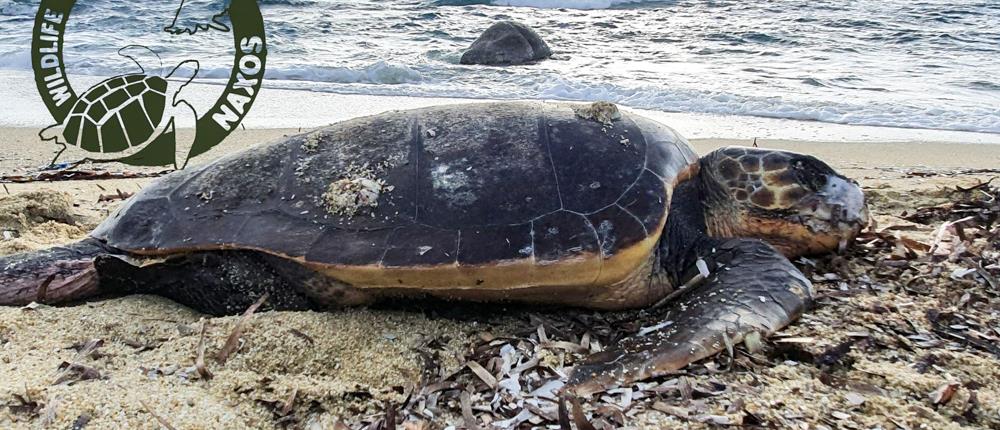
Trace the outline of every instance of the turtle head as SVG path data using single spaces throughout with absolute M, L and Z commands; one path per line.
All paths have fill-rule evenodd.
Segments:
M 118 50 L 118 54 L 132 61 L 140 69 L 142 73 L 148 73 L 159 74 L 162 69 L 162 61 L 158 54 L 147 46 L 134 44 L 122 47 Z
M 706 215 L 706 227 L 710 235 L 718 237 L 754 237 L 766 240 L 788 257 L 834 251 L 850 242 L 869 223 L 869 215 L 863 192 L 857 183 L 838 173 L 827 164 L 811 156 L 791 152 L 742 147 L 728 147 L 714 151 L 701 159 L 699 169 L 707 204 Z

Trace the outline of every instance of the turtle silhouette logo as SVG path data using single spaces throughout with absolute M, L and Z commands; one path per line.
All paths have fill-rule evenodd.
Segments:
M 130 72 L 106 79 L 92 86 L 79 95 L 71 87 L 63 57 L 65 31 L 75 0 L 42 0 L 35 21 L 32 45 L 32 60 L 37 88 L 55 123 L 38 133 L 42 140 L 54 142 L 57 146 L 54 162 L 70 153 L 74 158 L 95 161 L 116 161 L 133 165 L 153 166 L 172 165 L 178 169 L 185 167 L 190 159 L 205 152 L 218 144 L 240 124 L 252 105 L 260 89 L 265 67 L 266 49 L 262 19 L 256 0 L 182 0 L 169 24 L 162 30 L 176 37 L 193 37 L 200 31 L 232 32 L 235 48 L 232 68 L 228 82 L 215 103 L 201 115 L 188 100 L 189 85 L 198 75 L 201 63 L 191 58 L 165 68 L 158 53 L 145 46 L 129 45 L 118 50 L 118 54 L 134 63 L 134 69 Z M 178 124 L 194 124 L 194 132 L 178 132 Z
M 119 53 L 135 62 L 141 72 L 113 77 L 90 88 L 75 102 L 70 113 L 61 123 L 42 130 L 39 135 L 44 140 L 54 140 L 64 148 L 56 155 L 56 161 L 67 149 L 78 148 L 81 158 L 100 160 L 124 158 L 141 151 L 158 137 L 176 124 L 176 119 L 182 116 L 189 116 L 196 121 L 197 115 L 193 107 L 187 102 L 180 98 L 180 90 L 194 78 L 198 71 L 198 61 L 188 60 L 178 65 L 166 76 L 147 74 L 140 60 L 143 49 L 155 55 L 153 51 L 137 45 L 133 45 L 120 49 Z M 186 164 L 197 133 L 186 137 L 175 137 L 175 155 L 173 163 L 179 169 Z

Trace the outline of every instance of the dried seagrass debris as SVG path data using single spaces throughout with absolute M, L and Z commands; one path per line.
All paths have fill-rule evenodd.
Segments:
M 151 415 L 161 426 L 168 430 L 176 430 L 176 428 L 169 423 L 166 419 L 154 412 L 152 408 L 143 400 L 139 399 L 138 401 L 145 411 Z
M 205 338 L 208 322 L 203 319 L 198 343 L 196 350 L 196 354 L 195 367 L 198 374 L 203 380 L 211 380 L 214 376 L 210 370 L 207 367 L 205 363 Z
M 133 172 L 129 171 L 115 172 L 99 169 L 87 170 L 65 169 L 64 170 L 44 171 L 29 175 L 8 175 L 0 176 L 0 183 L 19 183 L 82 180 L 98 180 L 134 178 L 144 178 L 159 177 L 171 172 L 173 170 L 165 170 L 157 172 Z
M 234 327 L 231 333 L 223 347 L 217 355 L 216 359 L 219 364 L 225 364 L 231 354 L 237 350 L 244 329 L 246 324 L 256 311 L 268 299 L 269 294 L 265 293 L 253 304 L 247 309 Z

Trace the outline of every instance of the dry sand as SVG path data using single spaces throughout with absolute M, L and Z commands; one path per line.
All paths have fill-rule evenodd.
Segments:
M 336 312 L 264 312 L 249 318 L 238 349 L 224 365 L 214 361 L 240 317 L 210 318 L 167 300 L 150 296 L 131 296 L 94 301 L 71 307 L 0 308 L 0 428 L 90 428 L 338 428 L 382 425 L 388 408 L 413 428 L 465 427 L 458 387 L 471 387 L 469 415 L 496 420 L 515 415 L 524 400 L 490 387 L 462 364 L 473 359 L 495 374 L 503 363 L 495 359 L 502 347 L 556 369 L 580 356 L 566 352 L 568 345 L 597 346 L 580 338 L 585 331 L 596 339 L 650 317 L 642 312 L 603 315 L 587 311 L 496 306 L 492 312 L 459 304 L 347 310 Z M 801 262 L 816 282 L 821 297 L 815 309 L 783 332 L 784 342 L 765 341 L 765 351 L 751 354 L 740 347 L 728 371 L 723 357 L 692 366 L 675 376 L 609 395 L 584 410 L 597 427 L 616 425 L 622 415 L 630 426 L 700 428 L 718 424 L 765 424 L 774 428 L 1000 428 L 1000 357 L 969 343 L 968 337 L 995 344 L 1000 336 L 1000 292 L 972 274 L 952 279 L 953 270 L 970 264 L 963 259 L 931 263 L 923 244 L 933 243 L 939 218 L 920 224 L 899 218 L 919 208 L 983 196 L 954 192 L 955 186 L 970 187 L 1000 175 L 987 169 L 1000 167 L 1000 146 L 923 143 L 845 143 L 758 141 L 759 145 L 813 153 L 861 182 L 869 194 L 880 232 L 850 255 Z M 99 195 L 136 191 L 152 178 L 8 184 L 0 192 L 0 229 L 20 236 L 0 240 L 0 255 L 78 240 L 121 202 L 97 202 Z M 0 159 L 1 175 L 33 173 L 51 157 L 51 150 L 34 138 L 35 129 L 0 129 L 0 141 L 9 154 Z M 280 129 L 240 131 L 198 162 L 250 145 L 298 131 Z M 984 263 L 998 260 L 987 239 L 972 241 L 968 252 L 978 252 Z M 203 325 L 206 368 L 215 376 L 208 380 L 194 367 Z M 749 143 L 702 139 L 693 143 L 701 154 L 721 145 Z M 538 414 L 555 416 L 555 403 L 541 402 Z M 1000 269 L 983 264 L 994 277 Z M 919 245 L 892 238 L 903 235 Z

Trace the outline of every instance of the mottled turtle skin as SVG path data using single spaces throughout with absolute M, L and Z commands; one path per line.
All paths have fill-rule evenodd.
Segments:
M 569 105 L 546 103 L 505 103 L 438 107 L 391 113 L 348 121 L 172 175 L 146 188 L 92 234 L 114 248 L 149 256 L 171 255 L 193 250 L 252 249 L 301 262 L 357 289 L 397 294 L 413 291 L 440 296 L 487 300 L 506 299 L 569 304 L 599 308 L 635 307 L 649 304 L 669 291 L 632 291 L 619 285 L 647 263 L 667 217 L 672 186 L 682 170 L 697 159 L 687 142 L 667 127 L 632 114 L 606 123 L 580 116 Z M 325 207 L 322 194 L 355 165 L 387 166 L 376 175 L 393 189 L 380 195 L 377 207 L 348 216 L 333 214 Z

